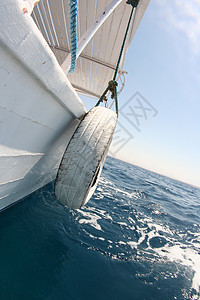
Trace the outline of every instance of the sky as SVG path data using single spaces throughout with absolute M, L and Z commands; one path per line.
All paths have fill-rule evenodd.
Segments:
M 119 116 L 118 123 L 109 155 L 153 171 L 191 184 L 200 187 L 200 0 L 176 0 L 172 1 L 162 0 L 152 0 L 149 5 L 126 56 L 124 68 L 128 73 L 126 77 L 126 84 L 119 97 Z M 93 106 L 93 100 L 82 98 L 87 109 Z

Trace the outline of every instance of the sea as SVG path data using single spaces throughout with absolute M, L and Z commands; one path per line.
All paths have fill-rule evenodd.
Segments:
M 79 210 L 71 210 L 58 203 L 53 194 L 53 183 L 48 184 L 19 203 L 1 213 L 0 220 L 0 300 L 29 300 L 34 299 L 65 300 L 145 300 L 200 299 L 200 189 L 113 158 L 108 156 L 96 191 L 92 198 L 84 208 Z

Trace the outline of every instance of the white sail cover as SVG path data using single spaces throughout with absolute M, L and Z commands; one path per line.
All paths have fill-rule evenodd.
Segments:
M 81 37 L 98 23 L 99 16 L 106 15 L 106 10 L 109 6 L 118 2 L 119 4 L 111 13 L 86 46 L 80 55 L 77 60 L 75 73 L 67 75 L 71 83 L 76 90 L 99 97 L 105 89 L 112 78 L 113 77 L 127 25 L 132 6 L 127 4 L 125 0 L 80 0 L 78 3 L 77 28 L 77 38 L 79 42 Z M 69 0 L 41 0 L 34 8 L 32 16 L 39 29 L 54 53 L 61 67 L 70 52 L 70 23 Z M 125 48 L 119 70 L 122 71 L 125 55 L 137 29 L 150 0 L 141 0 L 134 12 Z

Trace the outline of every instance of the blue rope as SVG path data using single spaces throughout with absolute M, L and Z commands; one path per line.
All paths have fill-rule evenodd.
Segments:
M 69 1 L 70 11 L 70 34 L 71 52 L 71 65 L 70 69 L 68 73 L 73 73 L 75 70 L 76 65 L 77 47 L 77 0 L 71 0 Z

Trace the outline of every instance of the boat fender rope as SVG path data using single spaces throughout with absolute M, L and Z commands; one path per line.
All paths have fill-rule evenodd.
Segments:
M 117 75 L 119 68 L 119 67 L 121 60 L 122 56 L 126 41 L 130 25 L 133 14 L 134 9 L 134 5 L 131 10 L 130 16 L 129 19 L 126 30 L 123 41 L 120 52 L 116 68 L 114 75 L 113 80 L 116 80 Z
M 131 13 L 130 14 L 129 19 L 124 37 L 121 48 L 115 71 L 113 78 L 113 80 L 109 81 L 108 86 L 100 98 L 95 106 L 97 106 L 102 102 L 103 102 L 106 95 L 108 91 L 111 91 L 111 98 L 115 100 L 116 112 L 118 116 L 118 105 L 117 92 L 117 88 L 118 84 L 116 80 L 117 75 L 122 56 L 126 41 L 130 25 L 133 14 L 134 9 L 136 8 L 139 2 L 139 0 L 127 0 L 127 2 L 125 3 L 132 5 Z
M 70 69 L 68 73 L 73 73 L 75 70 L 76 65 L 77 49 L 77 0 L 71 0 L 69 1 L 70 11 L 70 35 L 71 53 L 71 65 Z
M 118 117 L 118 109 L 117 92 L 117 88 L 118 84 L 117 81 L 113 80 L 110 80 L 108 84 L 108 86 L 100 98 L 95 106 L 100 106 L 98 105 L 106 99 L 106 103 L 107 101 L 106 95 L 109 90 L 111 93 L 111 98 L 114 99 L 115 99 L 116 111 Z
M 116 96 L 117 88 L 118 84 L 117 81 L 113 80 L 112 80 L 110 81 L 109 81 L 108 85 L 109 91 L 111 91 L 112 95 L 111 93 L 111 97 L 113 100 Z
M 132 5 L 133 7 L 137 7 L 138 3 L 139 5 L 139 0 L 127 0 L 127 2 L 125 3 Z

